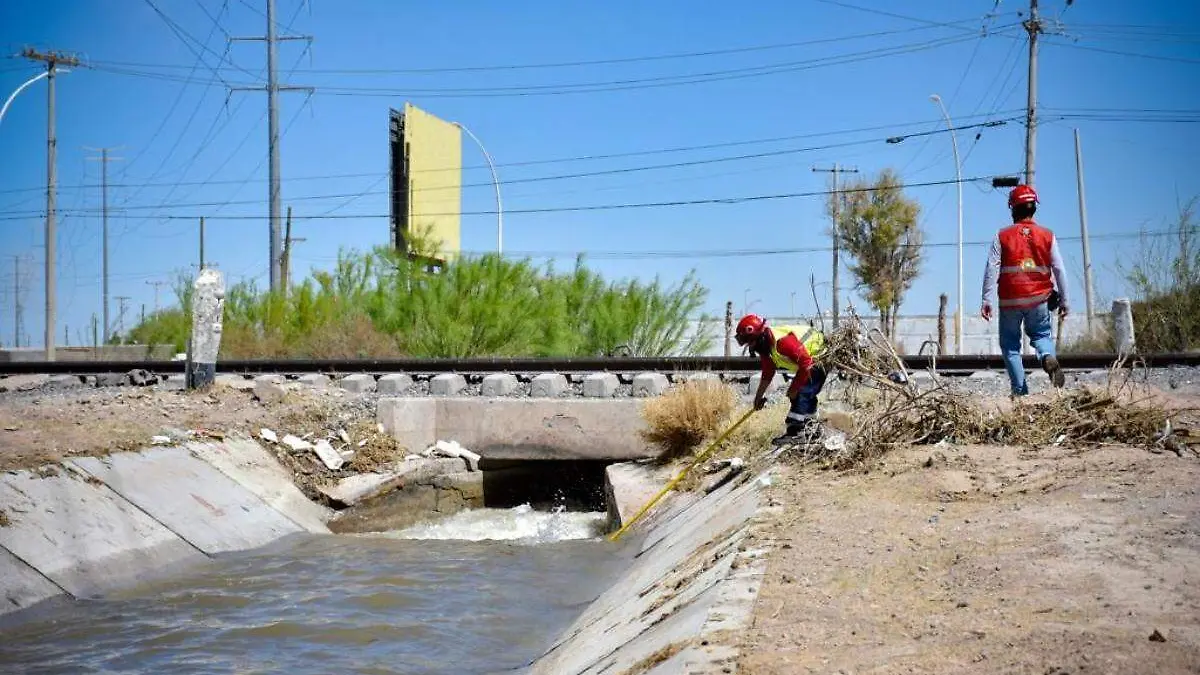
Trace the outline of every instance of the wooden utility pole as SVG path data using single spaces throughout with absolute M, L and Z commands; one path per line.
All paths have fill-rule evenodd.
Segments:
M 832 209 L 833 231 L 831 289 L 832 293 L 832 324 L 835 329 L 839 326 L 840 307 L 839 296 L 840 291 L 839 282 L 840 225 L 841 194 L 839 184 L 839 176 L 841 172 L 852 173 L 858 173 L 857 168 L 847 169 L 835 163 L 831 169 L 812 168 L 812 172 L 828 172 L 833 174 L 832 199 Z
M 205 269 L 205 221 L 204 217 L 200 217 L 199 222 L 199 270 L 202 271 Z
M 106 334 L 110 330 L 109 315 L 109 263 L 108 238 L 107 164 L 111 161 L 117 161 L 122 158 L 109 157 L 108 152 L 114 148 L 84 148 L 90 150 L 98 150 L 102 153 L 100 157 L 89 157 L 88 160 L 97 160 L 101 162 L 102 174 L 102 303 L 102 316 Z
M 281 195 L 280 184 L 279 134 L 277 95 L 281 91 L 303 90 L 312 93 L 313 87 L 280 86 L 277 81 L 277 43 L 282 40 L 303 40 L 311 42 L 311 36 L 276 36 L 275 0 L 266 0 L 266 35 L 262 37 L 252 37 L 230 38 L 231 41 L 265 41 L 267 48 L 267 83 L 265 87 L 268 102 L 269 185 L 269 242 L 270 250 L 269 289 L 277 292 L 282 282 L 282 245 L 280 235 Z M 264 87 L 232 87 L 231 90 L 262 90 Z
M 32 48 L 26 48 L 21 55 L 25 58 L 46 63 L 48 71 L 47 176 L 45 241 L 45 349 L 47 361 L 55 361 L 56 279 L 56 234 L 55 217 L 56 195 L 56 145 L 55 122 L 55 81 L 58 65 L 79 66 L 79 60 L 75 57 L 59 52 L 40 52 Z
M 727 301 L 725 315 L 725 329 L 724 352 L 725 357 L 731 356 L 731 339 L 733 323 L 733 301 Z
M 159 310 L 159 288 L 168 282 L 161 280 L 150 280 L 145 283 L 154 287 L 154 306 L 153 312 L 156 316 Z
M 287 212 L 284 243 L 282 257 L 282 292 L 286 295 L 290 288 L 291 280 L 293 244 L 306 241 L 306 238 L 294 238 L 291 234 L 292 210 L 289 205 Z

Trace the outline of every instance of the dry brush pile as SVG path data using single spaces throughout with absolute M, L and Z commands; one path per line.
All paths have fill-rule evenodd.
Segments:
M 820 360 L 846 378 L 846 399 L 854 408 L 854 430 L 840 443 L 811 444 L 792 456 L 843 468 L 879 457 L 892 448 L 917 444 L 1001 444 L 1031 447 L 1087 447 L 1108 442 L 1200 455 L 1191 445 L 1197 442 L 1180 423 L 1181 416 L 1193 411 L 1167 408 L 1137 386 L 1133 370 L 1114 363 L 1105 386 L 1055 391 L 1045 398 L 1016 399 L 1009 405 L 986 402 L 936 376 L 936 359 L 931 359 L 932 380 L 924 385 L 909 377 L 901 357 L 877 329 L 865 330 L 861 321 L 853 315 L 827 337 L 827 350 Z M 890 373 L 901 373 L 904 377 L 890 378 Z

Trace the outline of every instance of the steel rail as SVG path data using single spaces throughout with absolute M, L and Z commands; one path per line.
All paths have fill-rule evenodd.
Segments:
M 626 372 L 687 372 L 704 371 L 746 373 L 759 370 L 758 360 L 746 357 L 612 357 L 528 358 L 501 358 L 284 359 L 228 360 L 217 362 L 218 373 L 388 373 L 397 372 L 420 373 L 488 373 L 501 372 L 524 373 L 605 371 Z M 185 361 L 139 360 L 80 360 L 76 361 L 16 361 L 0 363 L 0 376 L 23 374 L 90 374 L 123 372 L 138 369 L 160 374 L 184 373 Z M 1003 359 L 997 355 L 944 355 L 937 358 L 937 371 L 945 373 L 1004 369 Z M 1200 366 L 1200 353 L 1163 353 L 1142 355 L 1124 362 L 1123 367 Z M 1066 370 L 1092 370 L 1109 368 L 1118 360 L 1115 354 L 1060 354 L 1059 362 Z M 901 357 L 910 371 L 926 370 L 930 364 L 929 356 L 908 355 Z M 1039 368 L 1034 356 L 1025 356 L 1024 363 L 1028 370 Z

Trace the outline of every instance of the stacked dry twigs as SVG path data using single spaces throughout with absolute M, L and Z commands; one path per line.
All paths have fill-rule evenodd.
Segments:
M 1105 386 L 1056 391 L 1046 398 L 1019 399 L 1010 403 L 984 400 L 938 376 L 931 360 L 932 377 L 923 384 L 911 377 L 895 349 L 877 328 L 868 330 L 851 309 L 848 317 L 827 336 L 826 351 L 819 359 L 831 372 L 836 371 L 846 384 L 845 400 L 854 408 L 854 431 L 836 442 L 811 443 L 789 455 L 801 461 L 815 461 L 842 468 L 870 461 L 897 447 L 925 444 L 1001 444 L 1031 447 L 1083 447 L 1115 443 L 1197 454 L 1188 431 L 1178 423 L 1183 409 L 1169 409 L 1153 400 L 1148 388 L 1139 390 L 1139 370 L 1114 363 Z

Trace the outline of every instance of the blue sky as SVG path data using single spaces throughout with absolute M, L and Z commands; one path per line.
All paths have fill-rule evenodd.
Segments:
M 296 220 L 295 276 L 330 265 L 340 248 L 365 249 L 387 241 L 386 203 L 387 111 L 407 101 L 472 129 L 497 161 L 503 185 L 506 254 L 560 252 L 560 268 L 582 251 L 605 276 L 680 279 L 691 269 L 711 291 L 707 311 L 721 315 L 726 299 L 772 316 L 813 311 L 807 278 L 828 281 L 830 264 L 829 245 L 821 197 L 803 196 L 729 204 L 520 213 L 531 210 L 820 193 L 829 177 L 811 170 L 838 162 L 869 174 L 891 166 L 910 184 L 954 180 L 950 136 L 944 131 L 888 145 L 886 137 L 945 129 L 931 94 L 941 95 L 956 126 L 1008 119 L 1004 126 L 958 131 L 964 178 L 1019 173 L 1023 166 L 1026 45 L 1015 0 L 837 1 L 549 3 L 276 0 L 280 32 L 314 36 L 310 52 L 303 42 L 281 42 L 278 62 L 283 83 L 316 87 L 316 94 L 282 93 L 281 102 L 283 200 L 299 218 L 330 212 L 362 218 Z M 234 280 L 267 278 L 266 94 L 225 89 L 263 82 L 265 51 L 261 42 L 226 43 L 227 37 L 264 34 L 264 0 L 67 0 L 54 4 L 17 0 L 0 3 L 0 48 L 13 55 L 24 45 L 75 51 L 90 63 L 58 79 L 58 343 L 80 344 L 101 304 L 100 167 L 86 147 L 119 146 L 109 167 L 111 297 L 129 296 L 125 327 L 154 306 L 154 285 L 197 262 L 197 215 L 208 215 L 207 257 Z M 1138 229 L 1162 230 L 1175 215 L 1177 201 L 1200 193 L 1194 159 L 1200 147 L 1200 8 L 1194 3 L 1042 0 L 1043 17 L 1060 20 L 1063 33 L 1042 41 L 1036 183 L 1043 200 L 1039 220 L 1059 233 L 1071 269 L 1076 310 L 1083 307 L 1073 128 L 1081 132 L 1098 307 L 1125 291 L 1115 270 L 1138 251 Z M 17 97 L 0 127 L 0 341 L 12 344 L 13 256 L 21 256 L 25 335 L 42 343 L 46 85 L 42 80 Z M 908 189 L 921 204 L 927 242 L 925 271 L 905 300 L 904 313 L 936 313 L 938 293 L 956 294 L 956 196 L 952 183 Z M 964 306 L 975 313 L 986 243 L 1007 218 L 1003 193 L 984 181 L 964 185 Z M 495 216 L 493 195 L 480 153 L 464 138 L 463 249 L 495 250 Z M 34 63 L 0 58 L 0 96 L 38 72 Z M 676 257 L 648 253 L 746 250 L 790 251 L 771 255 Z M 168 286 L 160 288 L 160 304 L 174 301 Z M 563 179 L 552 177 L 610 170 L 607 174 Z

